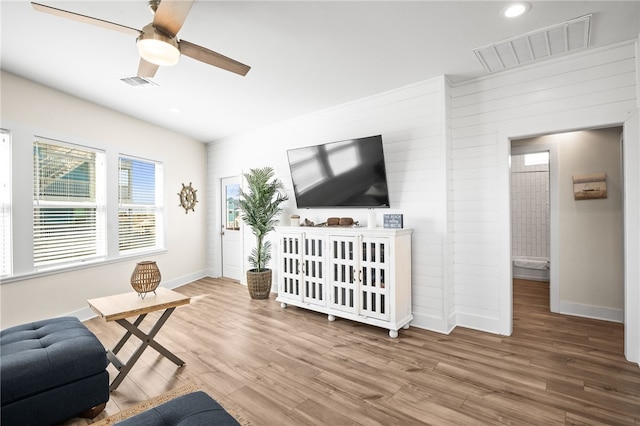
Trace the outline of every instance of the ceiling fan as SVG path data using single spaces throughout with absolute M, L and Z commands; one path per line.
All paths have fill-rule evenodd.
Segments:
M 189 42 L 185 40 L 178 40 L 176 36 L 183 24 L 195 0 L 149 0 L 149 8 L 154 14 L 153 22 L 149 23 L 140 30 L 126 26 L 33 2 L 31 4 L 35 10 L 125 33 L 138 36 L 136 40 L 138 51 L 141 57 L 137 73 L 138 77 L 153 77 L 160 66 L 169 66 L 177 63 L 181 55 L 185 55 L 202 62 L 243 76 L 248 73 L 250 67 L 204 47 Z

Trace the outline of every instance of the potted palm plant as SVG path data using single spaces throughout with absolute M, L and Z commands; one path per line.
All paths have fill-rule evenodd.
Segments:
M 243 174 L 247 183 L 247 191 L 240 190 L 239 205 L 242 215 L 242 219 L 251 228 L 256 240 L 256 245 L 247 259 L 253 268 L 247 271 L 247 286 L 252 299 L 265 299 L 269 297 L 272 283 L 272 271 L 266 267 L 271 258 L 271 241 L 264 241 L 267 234 L 274 230 L 278 222 L 278 217 L 282 211 L 281 204 L 289 198 L 282 192 L 284 188 L 281 181 L 274 177 L 274 171 L 272 167 L 267 167 L 252 169 L 247 173 Z

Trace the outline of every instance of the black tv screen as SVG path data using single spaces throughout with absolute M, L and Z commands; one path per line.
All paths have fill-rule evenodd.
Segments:
M 381 135 L 373 136 L 287 150 L 289 164 L 296 201 L 298 208 L 364 207 L 369 208 L 389 208 L 389 202 L 387 181 L 382 139 Z

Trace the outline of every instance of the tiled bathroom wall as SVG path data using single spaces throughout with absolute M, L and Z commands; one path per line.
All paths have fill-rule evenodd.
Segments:
M 549 204 L 549 164 L 525 166 L 525 154 L 522 155 L 515 155 L 511 157 L 511 183 L 512 215 L 512 256 L 540 257 L 549 258 L 550 254 L 550 232 L 549 223 L 550 219 Z

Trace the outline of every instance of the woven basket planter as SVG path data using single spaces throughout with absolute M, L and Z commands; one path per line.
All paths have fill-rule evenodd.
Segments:
M 155 292 L 161 280 L 161 274 L 155 261 L 140 261 L 136 266 L 131 276 L 131 284 L 135 291 L 143 298 L 149 292 Z
M 268 269 L 261 271 L 256 271 L 255 269 L 246 271 L 247 280 L 247 284 L 250 296 L 253 299 L 267 299 L 270 295 L 272 283 L 272 271 Z

